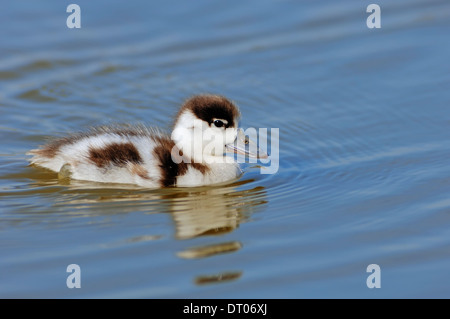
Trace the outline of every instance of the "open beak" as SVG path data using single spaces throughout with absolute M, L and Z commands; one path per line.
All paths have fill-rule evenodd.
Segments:
M 264 159 L 268 157 L 267 153 L 260 149 L 255 142 L 251 141 L 244 133 L 242 129 L 238 129 L 236 140 L 232 143 L 226 145 L 226 149 L 231 152 L 242 155 L 247 156 L 250 158 L 260 158 Z

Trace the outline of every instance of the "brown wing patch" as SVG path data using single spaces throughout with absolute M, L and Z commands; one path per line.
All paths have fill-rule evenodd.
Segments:
M 207 165 L 200 163 L 191 163 L 190 159 L 185 157 L 181 151 L 177 149 L 174 150 L 174 153 L 179 155 L 183 157 L 183 160 L 179 163 L 175 163 L 172 158 L 172 150 L 177 147 L 174 142 L 170 139 L 166 137 L 157 137 L 153 137 L 157 145 L 153 150 L 153 154 L 159 163 L 160 171 L 161 175 L 160 182 L 161 186 L 164 187 L 175 186 L 178 176 L 182 176 L 186 174 L 189 167 L 190 166 L 198 170 L 203 174 L 210 170 Z
M 109 134 L 125 137 L 134 136 L 151 137 L 154 135 L 162 135 L 163 133 L 153 128 L 146 127 L 142 125 L 134 125 L 136 126 L 116 124 L 118 125 L 94 127 L 86 132 L 73 133 L 65 137 L 55 138 L 51 139 L 46 145 L 40 147 L 39 149 L 31 150 L 29 154 L 38 156 L 49 159 L 55 157 L 63 146 L 73 144 L 83 139 Z
M 160 183 L 162 187 L 175 186 L 177 177 L 185 174 L 187 170 L 187 165 L 183 162 L 179 163 L 175 163 L 172 159 L 172 148 L 175 147 L 175 143 L 168 138 L 163 138 L 159 137 L 154 140 L 158 145 L 153 149 L 153 153 L 156 159 L 158 160 L 161 174 Z
M 111 165 L 122 167 L 128 164 L 128 163 L 139 164 L 143 162 L 141 157 L 136 147 L 131 143 L 113 143 L 101 148 L 89 148 L 89 152 L 88 159 L 92 162 L 98 167 L 102 168 Z

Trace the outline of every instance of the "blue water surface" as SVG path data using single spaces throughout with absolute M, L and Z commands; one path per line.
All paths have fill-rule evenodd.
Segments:
M 76 1 L 81 9 L 81 29 L 69 29 L 66 25 L 68 3 L 7 0 L 0 11 L 0 216 L 0 297 L 5 298 L 450 298 L 450 129 L 450 7 L 447 0 L 377 1 L 381 9 L 381 28 L 370 29 L 366 26 L 368 1 L 298 1 L 278 0 L 240 1 Z M 262 174 L 259 166 L 246 165 L 244 176 L 229 185 L 188 189 L 147 190 L 134 187 L 59 180 L 56 174 L 28 166 L 27 151 L 44 143 L 48 137 L 115 122 L 144 123 L 169 129 L 174 115 L 185 98 L 202 92 L 226 95 L 240 106 L 242 128 L 279 128 L 279 170 L 274 174 Z M 81 271 L 81 288 L 68 289 L 66 282 L 69 264 L 79 264 Z M 367 265 L 380 265 L 381 288 L 367 288 Z

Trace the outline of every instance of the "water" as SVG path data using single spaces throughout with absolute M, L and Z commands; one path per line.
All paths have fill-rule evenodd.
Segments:
M 120 1 L 78 1 L 82 11 L 82 29 L 66 28 L 66 4 L 6 1 L 0 12 L 0 138 L 0 296 L 4 298 L 76 298 L 310 298 L 383 298 L 450 297 L 450 168 L 448 164 L 450 156 L 450 62 L 450 7 L 446 1 L 380 1 L 382 29 L 367 29 L 367 2 L 343 1 L 204 1 L 135 1 L 125 4 Z M 207 92 L 224 94 L 240 105 L 243 127 L 280 128 L 280 168 L 275 175 L 261 175 L 258 168 L 248 167 L 240 180 L 224 186 L 168 190 L 150 190 L 124 186 L 60 181 L 55 174 L 28 166 L 26 152 L 44 143 L 46 138 L 96 125 L 118 122 L 143 122 L 168 128 L 181 102 L 190 95 Z M 81 269 L 81 289 L 68 289 L 66 267 L 77 263 Z M 381 289 L 368 289 L 366 267 L 377 263 L 381 269 Z

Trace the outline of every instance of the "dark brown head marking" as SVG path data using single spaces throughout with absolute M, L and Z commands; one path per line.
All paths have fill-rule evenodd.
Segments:
M 202 120 L 207 122 L 211 125 L 214 118 L 219 119 L 223 119 L 228 122 L 225 126 L 226 128 L 230 127 L 234 127 L 237 123 L 234 122 L 240 115 L 239 111 L 235 104 L 226 98 L 222 96 L 214 95 L 199 95 L 189 98 L 184 104 L 178 113 L 177 118 L 183 111 L 188 110 L 192 111 L 195 116 Z
M 142 159 L 138 151 L 135 146 L 131 143 L 113 143 L 108 145 L 103 148 L 89 148 L 89 160 L 97 166 L 102 168 L 112 164 L 116 166 L 123 167 L 129 163 L 138 164 L 142 164 Z

